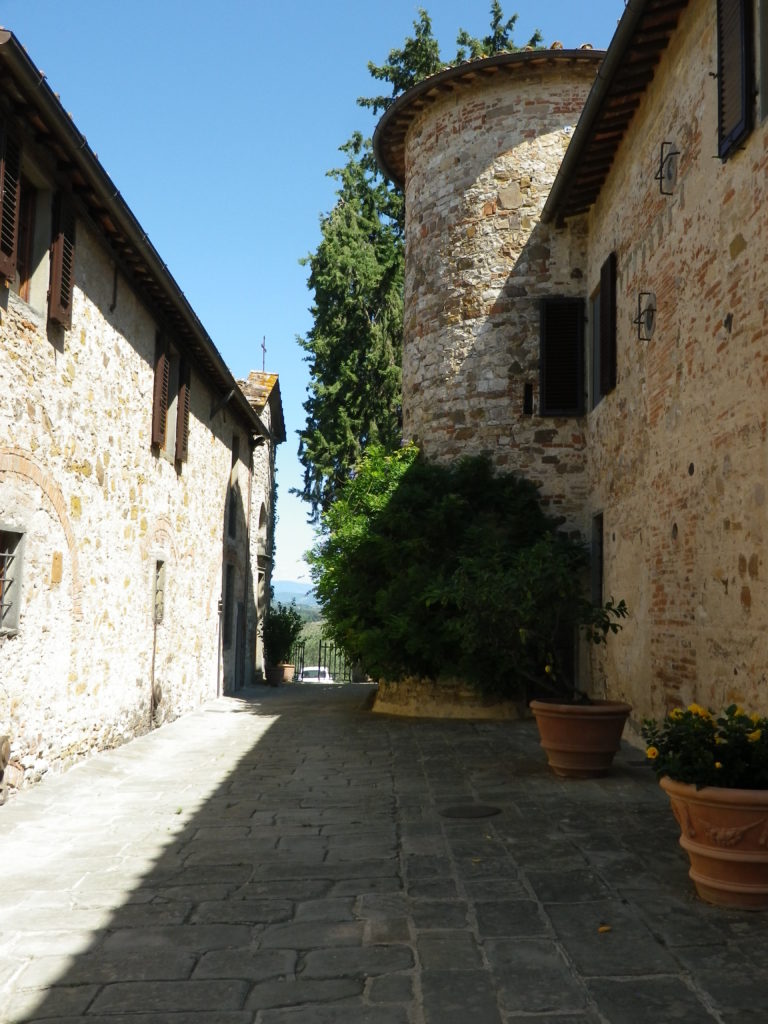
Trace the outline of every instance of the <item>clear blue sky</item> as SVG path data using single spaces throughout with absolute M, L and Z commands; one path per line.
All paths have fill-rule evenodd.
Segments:
M 301 556 L 314 540 L 303 503 L 288 492 L 301 484 L 297 432 L 303 425 L 308 372 L 296 339 L 311 327 L 306 271 L 299 263 L 319 242 L 319 217 L 334 205 L 334 183 L 325 173 L 342 162 L 337 148 L 357 129 L 370 135 L 375 121 L 355 100 L 380 90 L 367 71 L 368 59 L 379 63 L 410 34 L 420 5 L 409 0 L 220 0 L 214 5 L 193 0 L 0 0 L 0 24 L 14 32 L 60 98 L 142 225 L 236 377 L 262 365 L 261 339 L 267 337 L 266 369 L 279 374 L 288 438 L 278 451 L 279 503 L 275 579 L 309 579 Z M 597 49 L 607 47 L 624 7 L 623 0 L 507 2 L 504 15 L 520 14 L 515 39 L 521 44 L 539 27 L 547 44 L 559 39 L 568 48 L 590 41 Z M 479 37 L 488 32 L 490 0 L 424 0 L 445 60 L 454 57 L 459 27 Z

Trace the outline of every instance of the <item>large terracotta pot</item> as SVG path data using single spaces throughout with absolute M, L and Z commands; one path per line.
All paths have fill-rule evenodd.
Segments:
M 706 787 L 697 790 L 695 786 L 664 777 L 659 781 L 670 800 L 673 812 L 681 829 L 680 845 L 686 850 L 691 864 L 689 874 L 700 897 L 710 903 L 744 909 L 768 909 L 768 790 L 752 790 Z
M 278 686 L 283 683 L 289 683 L 293 681 L 295 668 L 294 664 L 281 663 L 275 666 L 267 666 L 265 672 L 267 684 L 273 686 Z
M 632 706 L 621 702 L 597 700 L 590 704 L 569 704 L 550 699 L 539 699 L 529 702 L 539 730 L 541 746 L 545 751 L 551 768 L 558 776 L 570 778 L 593 778 L 608 775 L 615 754 L 619 749 L 624 726 Z

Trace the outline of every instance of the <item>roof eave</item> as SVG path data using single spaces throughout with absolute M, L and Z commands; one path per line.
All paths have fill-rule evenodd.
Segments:
M 373 149 L 378 165 L 386 176 L 402 189 L 404 182 L 404 168 L 401 160 L 396 163 L 395 155 L 400 152 L 410 123 L 420 111 L 441 97 L 460 89 L 470 88 L 479 81 L 491 79 L 501 73 L 508 73 L 543 65 L 553 65 L 562 62 L 600 64 L 605 51 L 585 47 L 577 49 L 537 49 L 506 52 L 453 65 L 421 81 L 396 98 L 388 107 L 378 123 L 373 135 Z
M 113 234 L 97 219 L 93 220 L 112 244 L 118 238 L 123 239 L 155 282 L 167 307 L 166 312 L 184 337 L 178 340 L 187 342 L 200 363 L 215 379 L 210 382 L 218 387 L 220 394 L 229 394 L 234 387 L 234 401 L 241 416 L 245 417 L 260 434 L 260 422 L 235 383 L 235 379 L 180 288 L 115 185 L 47 82 L 43 73 L 38 70 L 16 37 L 9 30 L 0 30 L 0 67 L 6 68 L 27 100 L 34 106 L 56 142 L 65 153 L 73 171 L 77 171 L 87 184 L 95 206 L 106 214 L 115 229 Z
M 650 14 L 655 8 L 673 18 L 673 26 L 668 33 L 660 32 L 656 40 L 655 60 L 651 60 L 651 66 L 655 67 L 682 10 L 687 6 L 688 0 L 671 0 L 657 3 L 653 0 L 627 0 L 625 9 L 598 73 L 542 211 L 541 220 L 546 223 L 587 212 L 591 207 L 610 169 L 614 154 L 619 147 L 625 131 L 633 115 L 633 110 L 629 114 L 614 143 L 608 147 L 608 155 L 592 186 L 581 199 L 572 197 L 579 169 L 584 162 L 603 111 L 620 72 L 626 71 L 627 57 L 645 15 Z M 653 71 L 646 70 L 638 82 L 635 94 L 639 98 L 653 77 Z

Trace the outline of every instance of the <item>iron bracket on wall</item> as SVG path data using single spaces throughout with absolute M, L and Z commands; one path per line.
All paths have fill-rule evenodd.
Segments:
M 672 196 L 677 177 L 677 158 L 681 153 L 674 148 L 674 143 L 667 141 L 661 142 L 658 171 L 654 177 L 658 181 L 661 195 Z
M 637 326 L 638 332 L 638 340 L 645 341 L 650 341 L 654 331 L 656 318 L 656 297 L 654 293 L 650 292 L 640 292 L 638 296 L 638 315 L 632 322 Z

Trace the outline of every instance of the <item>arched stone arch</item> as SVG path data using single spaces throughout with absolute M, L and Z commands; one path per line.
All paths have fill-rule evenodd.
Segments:
M 44 494 L 60 523 L 66 540 L 71 566 L 71 590 L 73 618 L 77 621 L 82 621 L 82 585 L 76 539 L 66 509 L 65 499 L 60 489 L 51 476 L 34 459 L 29 452 L 16 448 L 0 448 L 0 475 L 5 473 L 21 476 L 35 484 Z
M 174 561 L 178 563 L 179 557 L 174 530 L 171 520 L 164 516 L 157 516 L 150 525 L 141 543 L 141 551 L 142 559 L 146 560 L 153 552 L 163 553 Z

